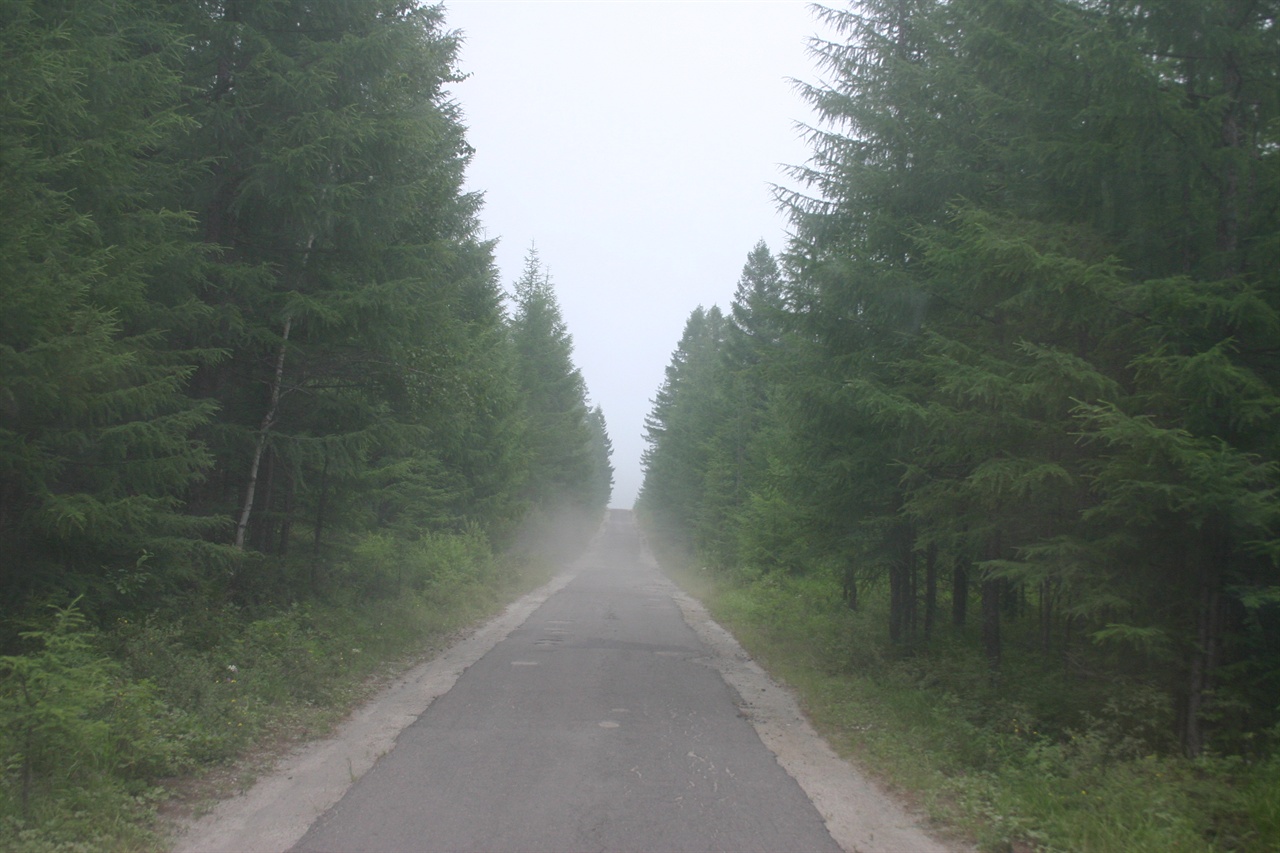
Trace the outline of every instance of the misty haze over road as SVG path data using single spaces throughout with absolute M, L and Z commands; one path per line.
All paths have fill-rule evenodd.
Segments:
M 642 561 L 639 534 L 629 513 L 614 511 L 574 579 L 475 664 L 399 738 L 395 747 L 315 824 L 294 849 L 301 851 L 470 850 L 839 850 L 807 796 L 765 747 L 740 708 L 739 698 L 707 661 L 708 650 L 682 618 L 669 583 Z
M 177 842 L 176 853 L 308 851 L 684 851 L 834 851 L 942 853 L 948 849 L 921 830 L 919 821 L 833 752 L 806 722 L 790 692 L 770 678 L 704 609 L 661 574 L 629 511 L 613 510 L 585 554 L 547 585 L 525 596 L 430 660 L 406 672 L 326 739 L 297 750 L 249 790 L 188 825 Z

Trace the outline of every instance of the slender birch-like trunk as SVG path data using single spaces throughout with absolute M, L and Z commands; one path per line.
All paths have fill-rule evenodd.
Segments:
M 260 427 L 251 465 L 245 497 L 237 524 L 234 547 L 243 551 L 245 535 L 253 507 L 257 481 L 262 456 L 277 416 L 281 393 L 285 360 L 293 318 L 290 314 L 286 314 L 272 380 L 269 406 Z M 317 235 L 313 232 L 308 237 L 296 279 L 300 283 L 305 273 L 314 243 Z
M 259 470 L 263 453 L 278 411 L 286 353 L 292 322 L 292 317 L 286 317 L 277 354 L 271 388 L 270 403 L 259 430 L 257 441 L 251 463 L 247 487 L 235 534 L 234 547 L 243 550 L 246 531 L 253 507 Z

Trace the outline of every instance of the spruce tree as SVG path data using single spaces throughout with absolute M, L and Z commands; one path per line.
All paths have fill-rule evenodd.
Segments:
M 794 476 L 793 504 L 817 492 L 817 517 L 853 517 L 866 529 L 864 562 L 880 552 L 892 587 L 891 634 L 912 628 L 916 595 L 913 563 L 976 562 L 982 582 L 986 652 L 994 667 L 1001 659 L 1000 620 L 1030 595 L 1038 599 L 1043 652 L 1062 625 L 1136 652 L 1130 678 L 1152 678 L 1178 698 L 1179 738 L 1192 754 L 1206 742 L 1201 722 L 1209 697 L 1250 693 L 1229 671 L 1276 672 L 1275 664 L 1242 649 L 1258 647 L 1257 605 L 1274 587 L 1274 438 L 1275 372 L 1265 340 L 1276 336 L 1274 293 L 1258 261 L 1271 255 L 1275 182 L 1269 129 L 1277 102 L 1272 4 L 1093 4 L 1046 0 L 1028 4 L 877 2 L 826 17 L 846 42 L 820 42 L 817 51 L 831 84 L 806 90 L 822 118 L 811 166 L 796 171 L 817 197 L 794 196 L 797 280 L 792 288 L 800 366 L 792 433 L 811 458 Z
M 526 496 L 530 502 L 551 512 L 565 506 L 579 508 L 594 513 L 604 509 L 599 487 L 599 435 L 593 428 L 583 377 L 573 362 L 572 338 L 564 323 L 549 273 L 544 270 L 536 250 L 531 248 L 525 259 L 525 268 L 514 288 L 515 311 L 511 321 L 511 337 L 517 362 L 517 374 L 524 404 L 525 423 L 522 443 L 529 462 Z
M 710 443 L 717 417 L 716 392 L 725 321 L 720 310 L 714 306 L 710 309 L 697 308 L 689 316 L 680 341 L 665 372 L 664 382 L 653 401 L 653 407 L 645 422 L 645 440 L 648 446 L 642 455 L 645 477 L 637 503 L 665 532 L 691 550 L 697 543 L 698 528 L 696 522 L 705 499 Z
M 774 395 L 772 374 L 784 336 L 783 280 L 780 268 L 766 244 L 760 240 L 747 256 L 726 321 L 713 393 L 716 412 L 712 422 L 713 433 L 706 437 L 709 449 L 704 497 L 698 519 L 699 545 L 709 562 L 730 565 L 738 560 L 739 517 L 751 494 L 764 486 L 769 462 L 769 428 Z
M 588 412 L 588 424 L 590 431 L 590 451 L 593 463 L 593 468 L 588 490 L 588 505 L 592 507 L 608 508 L 614 483 L 614 471 L 611 461 L 613 448 L 602 408 L 597 405 Z
M 200 335 L 205 346 L 224 348 L 228 357 L 199 371 L 195 392 L 220 402 L 222 416 L 207 434 L 220 474 L 194 496 L 194 505 L 233 518 L 235 544 L 283 551 L 296 520 L 310 525 L 317 548 L 334 525 L 382 523 L 408 509 L 415 517 L 445 520 L 470 499 L 452 427 L 438 412 L 465 406 L 463 375 L 471 370 L 448 346 L 470 349 L 492 336 L 497 320 L 488 247 L 475 240 L 478 199 L 461 191 L 468 149 L 459 116 L 444 87 L 454 80 L 455 37 L 444 33 L 440 9 L 381 0 L 315 6 L 292 0 L 177 5 L 173 13 L 193 36 L 187 60 L 188 112 L 199 126 L 171 155 L 208 165 L 187 196 L 213 249 L 200 299 L 210 307 L 213 321 Z M 385 490 L 393 486 L 400 497 L 389 507 Z M 446 388 L 458 398 L 440 399 Z
M 86 607 L 97 610 L 138 594 L 159 594 L 190 578 L 201 523 L 182 514 L 182 495 L 208 468 L 210 457 L 192 435 L 210 416 L 211 406 L 192 403 L 183 393 L 193 365 L 167 344 L 155 325 L 183 323 L 183 305 L 163 310 L 155 296 L 193 260 L 185 215 L 159 200 L 175 173 L 155 166 L 152 154 L 183 127 L 175 101 L 180 35 L 160 23 L 154 3 L 87 4 L 15 1 L 0 12 L 0 32 L 6 48 L 0 56 L 0 143 L 6 166 L 0 170 L 0 263 L 5 271 L 0 300 L 0 610 L 11 614 L 34 596 L 68 597 L 87 592 Z

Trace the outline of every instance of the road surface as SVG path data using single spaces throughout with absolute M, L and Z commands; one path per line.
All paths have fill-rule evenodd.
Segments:
M 397 693 L 364 710 L 346 733 L 299 756 L 237 801 L 227 802 L 180 840 L 178 850 L 424 851 L 943 851 L 911 819 L 826 747 L 803 720 L 788 693 L 770 680 L 700 608 L 657 571 L 629 512 L 613 511 L 586 555 L 542 595 L 467 641 L 475 645 L 406 678 Z M 375 737 L 355 729 L 379 729 Z

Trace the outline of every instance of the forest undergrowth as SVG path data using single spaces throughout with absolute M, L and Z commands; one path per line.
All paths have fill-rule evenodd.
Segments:
M 1032 654 L 1019 660 L 1018 647 L 1035 639 L 1010 637 L 1006 670 L 994 685 L 976 643 L 950 643 L 951 629 L 943 629 L 933 644 L 895 649 L 883 635 L 888 590 L 868 589 L 857 612 L 843 605 L 836 576 L 716 571 L 673 549 L 661 549 L 659 562 L 682 587 L 705 603 L 714 618 L 730 630 L 754 658 L 798 693 L 806 714 L 833 747 L 925 816 L 934 832 L 972 842 L 982 851 L 1272 851 L 1280 848 L 1280 759 L 1274 752 L 1280 731 L 1269 732 L 1270 744 L 1256 744 L 1255 759 L 1207 754 L 1189 760 L 1165 741 L 1167 700 L 1138 683 L 1098 682 L 1044 670 Z
M 104 629 L 85 618 L 83 601 L 51 608 L 25 632 L 26 653 L 0 657 L 0 752 L 7 771 L 0 776 L 0 849 L 19 851 L 165 850 L 165 815 L 195 814 L 211 805 L 210 798 L 238 793 L 251 785 L 263 762 L 290 744 L 321 736 L 389 677 L 440 650 L 458 632 L 547 580 L 584 537 L 535 537 L 507 553 L 494 555 L 482 533 L 432 534 L 413 542 L 367 535 L 322 577 L 323 594 L 290 603 L 274 594 L 300 580 L 274 573 L 310 575 L 311 567 L 301 560 L 255 578 L 249 591 L 211 607 L 205 595 L 175 600 L 143 617 L 122 617 Z

